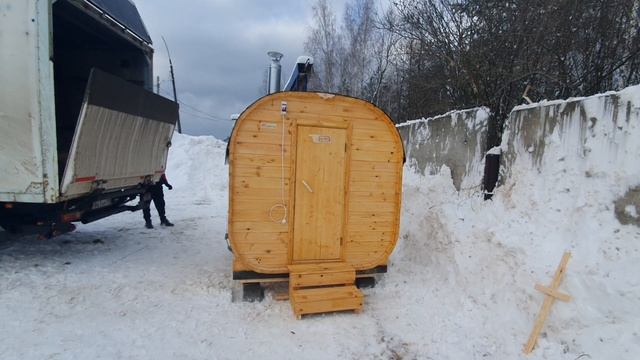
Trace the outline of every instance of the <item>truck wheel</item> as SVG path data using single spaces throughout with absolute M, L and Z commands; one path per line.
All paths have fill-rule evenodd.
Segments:
M 244 302 L 261 302 L 264 298 L 264 290 L 260 284 L 261 283 L 243 283 L 243 293 L 242 298 Z
M 376 284 L 376 280 L 375 277 L 358 277 L 360 278 L 356 278 L 356 286 L 359 288 L 374 288 Z

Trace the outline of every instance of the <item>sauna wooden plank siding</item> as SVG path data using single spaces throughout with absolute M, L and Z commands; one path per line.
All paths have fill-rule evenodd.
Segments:
M 288 273 L 288 265 L 336 261 L 350 264 L 357 270 L 365 270 L 386 264 L 398 238 L 402 183 L 403 149 L 400 137 L 393 123 L 384 112 L 368 102 L 344 96 L 304 92 L 283 92 L 264 97 L 253 104 L 240 115 L 229 142 L 229 204 L 228 229 L 230 242 L 234 255 L 234 271 L 252 271 L 269 274 Z M 272 220 L 284 217 L 283 208 L 275 208 L 270 219 L 269 212 L 274 205 L 281 203 L 281 187 L 284 179 L 284 202 L 288 209 L 286 225 Z M 282 125 L 285 130 L 284 143 L 284 163 L 282 163 Z M 282 102 L 286 102 L 286 113 L 282 112 Z

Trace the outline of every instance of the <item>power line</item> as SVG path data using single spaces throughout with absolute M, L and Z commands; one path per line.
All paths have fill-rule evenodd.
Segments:
M 179 104 L 180 104 L 187 107 L 196 112 L 212 118 L 217 119 L 222 121 L 223 119 L 209 113 L 203 111 L 193 106 L 183 102 L 184 101 L 179 100 Z M 225 121 L 227 120 L 225 119 L 224 119 Z
M 215 118 L 208 117 L 196 114 L 196 113 L 187 112 L 182 109 L 181 111 L 188 115 L 193 117 L 198 118 L 205 120 L 214 121 L 223 121 L 223 120 Z
M 229 121 L 229 120 L 219 116 L 209 113 L 197 108 L 196 107 L 181 100 L 178 100 L 178 103 L 182 106 L 180 110 L 194 117 L 195 117 L 207 120 L 218 121 Z M 170 95 L 163 89 L 161 84 L 160 90 L 160 94 L 169 97 Z

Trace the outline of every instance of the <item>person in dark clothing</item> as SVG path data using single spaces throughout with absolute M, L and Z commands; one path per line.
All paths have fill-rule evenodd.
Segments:
M 145 227 L 149 229 L 153 228 L 151 217 L 150 204 L 152 199 L 161 221 L 161 225 L 170 227 L 174 225 L 165 217 L 165 203 L 164 199 L 163 186 L 167 186 L 170 191 L 174 188 L 168 182 L 165 174 L 162 174 L 160 180 L 148 188 L 148 191 L 151 196 L 149 200 L 144 201 L 143 206 L 143 215 L 145 222 Z

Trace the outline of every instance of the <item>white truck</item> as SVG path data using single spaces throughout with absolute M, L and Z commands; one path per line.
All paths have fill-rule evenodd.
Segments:
M 74 222 L 89 223 L 120 212 L 140 210 L 142 202 L 127 204 L 145 195 L 147 186 L 164 174 L 170 142 L 178 116 L 178 104 L 152 93 L 152 43 L 136 8 L 130 0 L 0 0 L 0 226 L 10 232 L 38 233 L 48 237 L 74 230 Z

